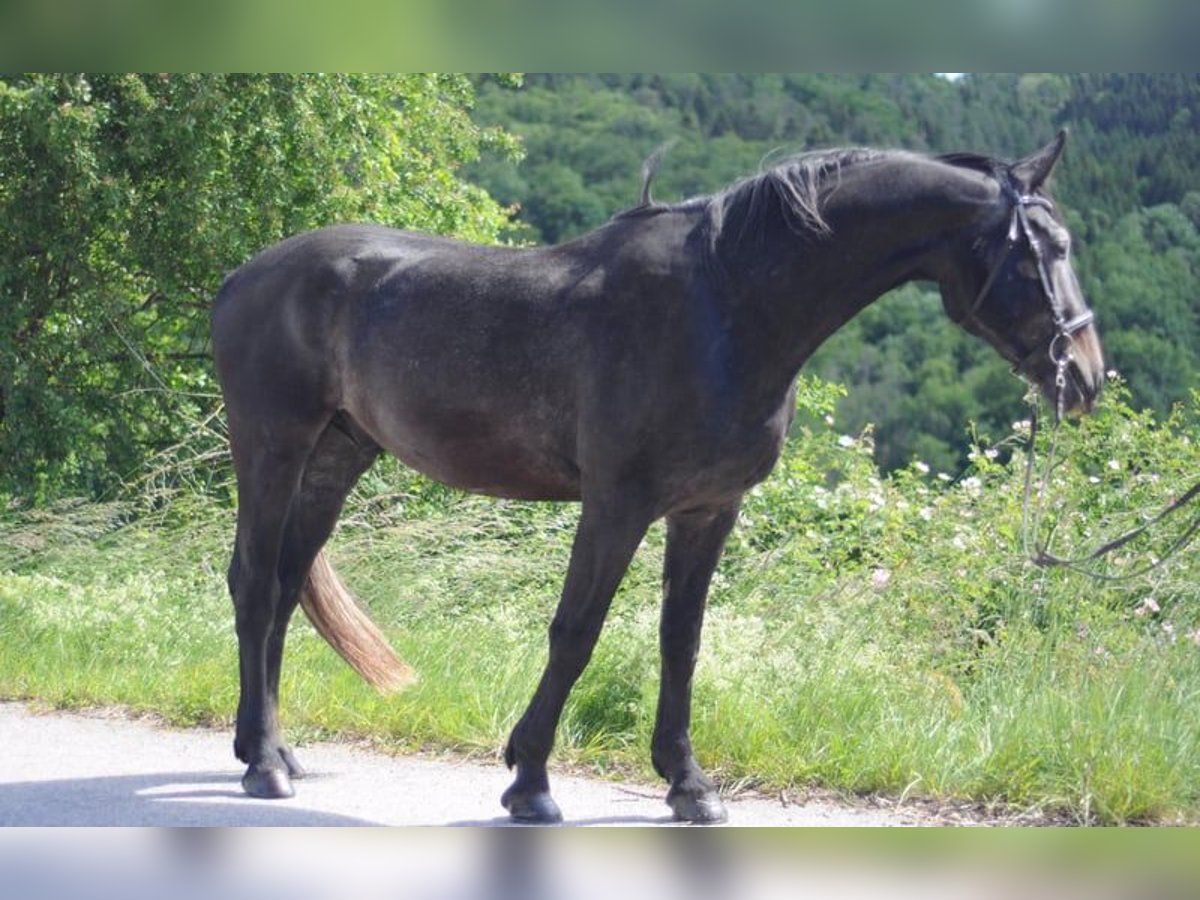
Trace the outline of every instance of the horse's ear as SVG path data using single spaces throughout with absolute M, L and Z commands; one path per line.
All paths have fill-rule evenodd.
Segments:
M 1063 151 L 1067 135 L 1066 129 L 1062 129 L 1051 143 L 1027 157 L 1013 164 L 1011 168 L 1011 173 L 1018 184 L 1027 192 L 1035 191 L 1047 180 Z

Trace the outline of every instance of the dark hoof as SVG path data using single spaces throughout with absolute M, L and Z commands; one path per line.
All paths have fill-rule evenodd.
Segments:
M 280 769 L 261 769 L 251 766 L 242 779 L 242 786 L 248 796 L 263 799 L 284 799 L 293 797 L 294 793 L 288 773 Z
M 697 796 L 685 793 L 668 793 L 667 802 L 673 811 L 675 820 L 701 825 L 721 824 L 727 821 L 729 815 L 715 791 Z
M 548 792 L 538 792 L 529 794 L 509 788 L 501 798 L 502 805 L 507 809 L 514 821 L 527 824 L 558 824 L 564 820 L 559 808 Z

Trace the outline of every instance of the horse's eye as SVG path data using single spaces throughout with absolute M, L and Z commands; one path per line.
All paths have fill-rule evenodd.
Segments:
M 1017 270 L 1020 275 L 1031 280 L 1037 280 L 1039 276 L 1035 263 L 1030 260 L 1020 260 L 1017 265 Z

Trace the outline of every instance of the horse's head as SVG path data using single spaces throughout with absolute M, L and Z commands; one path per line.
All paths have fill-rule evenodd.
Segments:
M 984 224 L 963 236 L 957 247 L 953 277 L 941 281 L 943 302 L 950 317 L 967 330 L 987 340 L 1024 377 L 1040 388 L 1047 398 L 1067 412 L 1090 410 L 1104 379 L 1103 351 L 1092 317 L 1072 267 L 1069 234 L 1052 201 L 1040 191 L 1062 152 L 1066 134 L 1061 132 L 1053 143 L 1028 157 L 994 173 L 1001 184 L 996 208 L 985 217 Z

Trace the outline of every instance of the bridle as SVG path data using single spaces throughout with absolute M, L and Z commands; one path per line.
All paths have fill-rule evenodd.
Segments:
M 1003 193 L 1012 205 L 1004 250 L 993 266 L 968 310 L 958 321 L 968 323 L 978 331 L 1000 337 L 980 319 L 978 314 L 1010 256 L 1023 238 L 1034 257 L 1042 290 L 1054 321 L 1054 329 L 1050 336 L 1023 354 L 1014 351 L 1006 355 L 1018 375 L 1025 376 L 1030 365 L 1043 351 L 1048 354 L 1056 369 L 1057 416 L 1062 419 L 1067 374 L 1071 358 L 1071 337 L 1094 321 L 1094 313 L 1089 309 L 1068 319 L 1050 277 L 1045 257 L 1034 235 L 1027 213 L 1028 208 L 1039 207 L 1052 212 L 1054 205 L 1047 197 L 1020 193 L 1009 178 L 1005 177 L 1000 180 Z M 998 345 L 1008 345 L 1008 341 L 1000 340 Z

